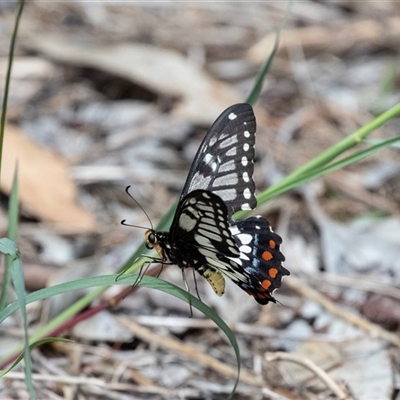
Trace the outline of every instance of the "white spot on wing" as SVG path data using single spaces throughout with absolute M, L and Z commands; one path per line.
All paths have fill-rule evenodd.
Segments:
M 236 235 L 240 233 L 240 231 L 237 226 L 230 226 L 229 229 L 231 231 L 232 235 Z
M 217 141 L 217 137 L 215 136 L 214 136 L 210 139 L 209 144 L 209 146 L 213 146 L 216 142 Z
M 241 210 L 251 210 L 251 208 L 249 204 L 247 203 L 243 203 L 241 206 Z
M 230 160 L 221 165 L 220 166 L 218 170 L 219 173 L 226 172 L 230 171 L 235 169 L 235 164 L 234 160 Z
M 202 226 L 203 224 L 208 225 L 206 224 L 213 226 L 215 225 L 215 222 L 213 218 L 202 217 L 201 222 Z
M 232 186 L 237 184 L 239 180 L 238 181 L 238 176 L 236 173 L 232 173 L 227 175 L 221 176 L 215 179 L 213 183 L 213 187 L 224 186 Z
M 197 189 L 207 189 L 209 185 L 211 180 L 211 176 L 206 177 L 202 175 L 198 170 L 193 177 L 188 192 L 190 192 Z
M 241 162 L 243 166 L 247 166 L 248 162 L 248 161 L 247 157 L 245 157 L 243 156 L 241 160 Z
M 250 147 L 251 146 L 247 143 L 246 142 L 243 146 L 243 150 L 246 151 L 248 151 Z
M 251 247 L 246 245 L 243 245 L 239 247 L 239 250 L 244 253 L 249 253 L 253 250 L 252 249 Z
M 250 199 L 252 195 L 250 190 L 247 188 L 246 188 L 243 193 L 243 194 L 246 199 Z
M 221 142 L 220 142 L 219 146 L 222 148 L 228 147 L 238 142 L 237 135 L 235 135 L 230 137 L 229 137 Z
M 213 156 L 209 153 L 208 153 L 204 156 L 204 160 L 207 165 L 213 158 Z
M 226 156 L 235 156 L 237 153 L 237 149 L 236 147 L 232 147 L 231 149 L 226 152 Z
M 200 245 L 206 248 L 212 248 L 212 245 L 209 239 L 201 235 L 197 234 L 195 234 L 194 237 L 197 242 Z M 198 250 L 201 252 L 201 249 Z M 205 255 L 206 254 L 202 253 L 203 254 Z
M 242 175 L 242 177 L 245 182 L 249 182 L 250 180 L 249 176 L 247 172 L 244 172 Z
M 236 193 L 236 189 L 223 189 L 221 190 L 213 190 L 213 193 L 217 195 L 223 199 L 225 201 L 233 200 L 236 199 L 237 195 Z
M 241 266 L 242 266 L 242 260 L 240 258 L 226 257 L 235 263 Z
M 206 214 L 207 212 L 211 213 L 212 218 L 214 214 L 213 213 L 214 209 L 210 206 L 204 204 L 204 202 L 199 203 L 197 205 L 198 209 L 200 209 L 200 210 L 205 212 Z
M 195 227 L 197 222 L 196 220 L 191 218 L 190 216 L 186 214 L 182 214 L 179 219 L 179 227 L 186 231 L 190 231 Z
M 222 237 L 219 235 L 215 233 L 213 233 L 207 230 L 202 229 L 198 229 L 198 232 L 210 239 L 215 241 L 220 242 L 222 241 Z M 196 236 L 197 238 L 197 235 Z
M 250 132 L 248 131 L 244 131 L 244 136 L 247 138 L 251 137 L 250 136 Z
M 240 234 L 239 236 L 238 234 L 238 239 L 240 240 L 243 245 L 245 245 L 249 244 L 252 240 L 252 235 L 248 234 Z
M 231 120 L 233 120 L 237 118 L 237 115 L 236 114 L 232 112 L 232 113 L 229 114 L 228 118 Z

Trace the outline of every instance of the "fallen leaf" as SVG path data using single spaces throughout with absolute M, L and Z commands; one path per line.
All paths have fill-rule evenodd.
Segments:
M 13 178 L 16 166 L 18 165 L 19 195 L 21 203 L 24 209 L 40 220 L 53 223 L 60 229 L 73 233 L 93 231 L 95 227 L 95 221 L 93 215 L 87 210 L 81 207 L 76 201 L 77 189 L 69 175 L 68 166 L 61 156 L 56 154 L 50 150 L 38 146 L 16 127 L 7 124 L 5 132 L 0 186 L 2 191 L 9 194 L 11 190 Z

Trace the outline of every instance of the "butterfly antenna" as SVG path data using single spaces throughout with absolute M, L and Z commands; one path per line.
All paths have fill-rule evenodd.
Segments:
M 130 194 L 129 190 L 131 186 L 132 185 L 128 185 L 125 190 L 125 191 L 130 198 L 134 201 L 143 212 L 147 218 L 149 222 L 150 226 L 153 231 L 154 228 L 152 222 L 149 216 L 145 210 L 135 198 Z M 121 223 L 122 225 L 127 226 L 140 228 L 145 229 L 149 229 L 141 226 L 132 225 L 128 224 L 125 222 L 127 220 L 122 220 Z

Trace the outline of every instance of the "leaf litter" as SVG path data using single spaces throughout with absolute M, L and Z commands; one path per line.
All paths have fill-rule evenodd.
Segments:
M 14 68 L 3 161 L 2 192 L 8 195 L 16 158 L 19 162 L 21 207 L 20 244 L 28 288 L 116 271 L 143 239 L 143 230 L 120 227 L 119 221 L 124 218 L 136 225 L 148 226 L 145 216 L 124 193 L 125 186 L 132 185 L 132 195 L 144 206 L 154 223 L 164 215 L 179 194 L 192 158 L 205 131 L 224 107 L 244 99 L 285 11 L 281 3 L 229 3 L 175 4 L 33 3 L 26 8 Z M 196 282 L 203 300 L 214 307 L 236 333 L 242 353 L 242 379 L 236 397 L 242 399 L 335 399 L 382 400 L 395 398 L 399 391 L 399 346 L 396 340 L 399 328 L 399 255 L 400 243 L 398 150 L 393 149 L 317 181 L 310 200 L 307 189 L 286 194 L 260 209 L 284 239 L 283 248 L 291 275 L 275 295 L 280 303 L 261 308 L 247 296 L 229 285 L 225 296 L 217 299 L 200 277 Z M 282 35 L 281 44 L 255 109 L 258 123 L 256 182 L 261 190 L 371 119 L 385 105 L 398 103 L 398 3 L 297 3 Z M 224 399 L 233 387 L 235 368 L 234 352 L 221 333 L 198 313 L 190 320 L 188 306 L 172 297 L 143 288 L 130 293 L 115 309 L 111 306 L 64 332 L 76 341 L 71 344 L 55 344 L 33 351 L 35 372 L 34 380 L 39 398 L 63 398 Z M 58 314 L 80 297 L 78 292 L 42 303 L 31 310 L 30 321 L 35 326 Z M 1 392 L 10 398 L 23 398 L 22 374 L 18 369 L 0 382 Z M 399 121 L 393 121 L 373 134 L 377 140 L 399 134 Z M 162 278 L 182 286 L 181 272 L 175 267 L 164 269 Z M 19 333 L 16 320 L 13 327 L 0 327 L 1 343 L 7 343 Z M 5 8 L 0 18 L 9 30 L 15 15 Z M 93 307 L 113 299 L 119 287 L 110 289 Z M 5 66 L 8 44 L 3 37 L 0 64 Z M 193 289 L 194 282 L 189 273 L 188 280 Z

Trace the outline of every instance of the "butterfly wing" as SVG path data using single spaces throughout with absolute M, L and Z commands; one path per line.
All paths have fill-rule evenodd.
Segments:
M 223 294 L 225 283 L 223 276 L 227 276 L 241 288 L 254 297 L 258 303 L 276 302 L 271 293 L 281 285 L 282 277 L 290 274 L 282 265 L 284 257 L 279 248 L 282 241 L 280 237 L 272 231 L 268 222 L 260 217 L 253 217 L 233 223 L 230 216 L 237 211 L 254 209 L 256 205 L 255 186 L 252 176 L 253 168 L 256 122 L 251 106 L 247 104 L 237 104 L 230 107 L 221 114 L 212 126 L 203 141 L 196 155 L 187 178 L 169 234 L 169 246 L 166 250 L 171 261 L 177 264 L 182 268 L 193 267 L 208 280 L 218 296 Z
M 244 103 L 231 106 L 222 113 L 214 123 L 205 137 L 195 157 L 181 195 L 181 201 L 188 193 L 199 189 L 209 191 L 219 196 L 226 203 L 229 219 L 237 210 L 250 210 L 256 208 L 255 187 L 253 179 L 253 167 L 256 124 L 255 118 L 251 105 Z
M 273 291 L 281 286 L 282 277 L 291 274 L 282 264 L 285 259 L 284 255 L 280 252 L 281 237 L 272 230 L 267 220 L 259 216 L 253 217 L 237 222 L 230 227 L 231 232 L 240 252 L 240 256 L 235 259 L 230 259 L 238 265 L 235 269 L 243 270 L 243 274 L 250 278 L 245 281 L 239 277 L 240 279 L 235 278 L 235 274 L 230 278 L 240 287 L 255 298 L 258 303 L 262 304 L 266 304 L 271 301 L 276 302 L 272 295 Z
M 176 222 L 172 225 L 170 234 L 174 239 L 174 246 L 169 252 L 169 258 L 182 268 L 193 267 L 210 283 L 216 294 L 220 296 L 224 293 L 225 285 L 223 274 L 231 277 L 232 266 L 238 265 L 230 260 L 240 258 L 240 252 L 230 230 L 227 207 L 220 197 L 210 192 L 202 190 L 196 190 L 191 192 L 181 201 L 176 214 Z M 236 279 L 249 280 L 247 273 L 241 273 L 239 268 L 235 274 Z

